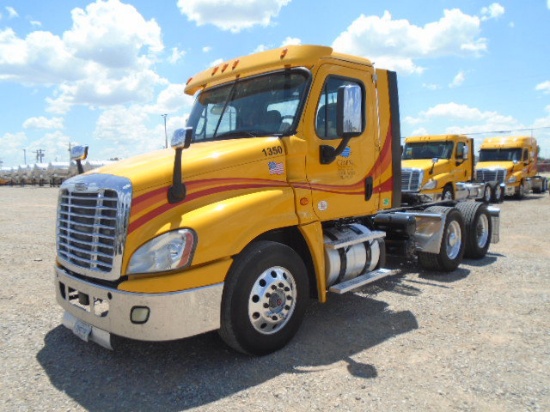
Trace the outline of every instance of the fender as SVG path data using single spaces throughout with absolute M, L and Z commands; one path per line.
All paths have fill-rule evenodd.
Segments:
M 191 228 L 197 233 L 197 246 L 191 268 L 222 259 L 229 258 L 237 254 L 256 237 L 268 231 L 299 224 L 295 209 L 293 188 L 286 186 L 267 187 L 262 190 L 246 194 L 239 195 L 207 204 L 181 214 L 170 213 L 167 221 L 147 225 L 144 232 L 134 233 L 132 237 L 140 239 L 150 239 L 165 232 L 181 228 Z M 129 253 L 125 258 L 125 271 L 131 257 Z M 159 228 L 153 233 L 147 232 L 153 227 Z M 162 215 L 156 219 L 164 219 Z

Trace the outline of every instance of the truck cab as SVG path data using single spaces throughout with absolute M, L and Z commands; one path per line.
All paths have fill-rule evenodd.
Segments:
M 476 201 L 461 205 L 450 202 L 432 209 L 423 206 L 401 209 L 400 124 L 396 73 L 374 67 L 368 59 L 342 54 L 322 46 L 290 46 L 230 60 L 188 79 L 184 92 L 197 97 L 185 129 L 175 131 L 171 149 L 152 152 L 86 172 L 64 182 L 60 189 L 57 220 L 57 253 L 55 275 L 57 301 L 65 310 L 63 323 L 79 337 L 111 348 L 111 335 L 147 341 L 172 340 L 217 329 L 226 344 L 239 351 L 260 356 L 283 347 L 297 331 L 310 297 L 326 303 L 329 293 L 345 293 L 393 273 L 384 267 L 387 254 L 402 253 L 428 268 L 445 272 L 456 269 L 464 256 L 483 258 L 491 242 L 498 241 L 498 212 Z M 75 152 L 74 161 L 81 162 L 86 151 Z
M 537 175 L 537 168 L 539 147 L 535 138 L 526 136 L 509 136 L 505 137 L 490 137 L 485 139 L 480 147 L 479 160 L 476 166 L 476 173 L 477 179 L 482 181 L 495 180 L 505 184 L 505 195 L 521 199 L 531 190 L 536 193 L 541 193 L 547 191 L 547 182 L 545 178 Z
M 407 137 L 403 148 L 402 159 L 402 191 L 406 193 L 421 193 L 430 200 L 436 201 L 441 199 L 450 200 L 455 198 L 458 190 L 457 182 L 471 182 L 473 173 L 473 163 L 471 155 L 473 151 L 473 144 L 471 139 L 463 135 L 430 135 L 426 136 Z

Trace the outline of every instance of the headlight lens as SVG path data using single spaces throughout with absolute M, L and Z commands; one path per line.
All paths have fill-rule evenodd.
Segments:
M 516 176 L 512 176 L 508 179 L 508 183 L 515 183 L 517 180 Z
M 437 181 L 436 181 L 432 179 L 425 184 L 423 188 L 424 190 L 428 190 L 435 189 L 437 186 Z
M 190 266 L 196 246 L 196 233 L 190 229 L 182 229 L 163 234 L 151 240 L 143 245 L 135 252 L 130 261 L 128 269 L 128 274 L 159 272 Z

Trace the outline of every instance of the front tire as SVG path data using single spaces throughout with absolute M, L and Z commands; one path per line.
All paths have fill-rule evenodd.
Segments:
M 452 272 L 458 267 L 462 260 L 465 248 L 464 235 L 465 232 L 463 216 L 458 209 L 439 206 L 433 206 L 426 209 L 425 212 L 430 213 L 437 213 L 445 215 L 445 221 L 442 240 L 439 254 L 423 252 L 419 252 L 418 257 L 420 265 L 424 268 L 430 270 L 434 270 L 446 272 Z
M 226 280 L 222 300 L 221 326 L 218 333 L 228 345 L 239 352 L 255 355 L 264 355 L 282 348 L 290 341 L 300 327 L 306 309 L 309 287 L 306 267 L 298 254 L 288 246 L 270 241 L 259 241 L 251 244 L 236 257 Z
M 444 187 L 442 194 L 442 200 L 453 200 L 454 198 L 454 193 L 452 185 L 448 184 Z

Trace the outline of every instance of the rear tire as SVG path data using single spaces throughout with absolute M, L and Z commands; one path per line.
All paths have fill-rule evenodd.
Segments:
M 491 187 L 488 183 L 484 186 L 483 197 L 483 202 L 488 203 L 490 203 L 493 198 Z
M 308 298 L 309 284 L 306 268 L 301 258 L 292 248 L 279 243 L 268 241 L 259 241 L 251 244 L 236 257 L 226 280 L 222 300 L 221 326 L 218 333 L 228 345 L 239 352 L 255 355 L 264 355 L 282 348 L 289 342 L 298 330 L 304 316 Z
M 494 188 L 493 193 L 493 203 L 502 203 L 504 200 L 504 189 L 499 185 L 501 184 L 497 184 Z
M 433 206 L 426 209 L 425 212 L 430 213 L 439 213 L 445 215 L 445 221 L 442 240 L 439 254 L 423 252 L 419 252 L 418 257 L 420 265 L 424 268 L 430 270 L 434 270 L 446 272 L 452 272 L 458 267 L 462 260 L 465 248 L 464 235 L 465 230 L 463 217 L 459 210 L 455 208 L 444 207 L 440 206 Z
M 475 202 L 465 202 L 457 205 L 457 207 L 462 213 L 464 217 L 465 227 L 465 248 L 464 257 L 474 259 L 480 259 L 486 256 L 491 240 L 492 232 L 492 222 L 491 217 L 487 209 L 487 205 Z

